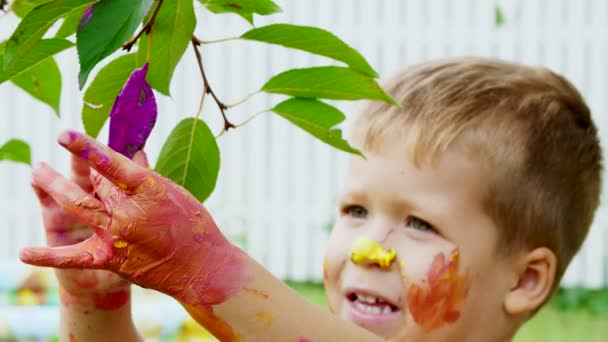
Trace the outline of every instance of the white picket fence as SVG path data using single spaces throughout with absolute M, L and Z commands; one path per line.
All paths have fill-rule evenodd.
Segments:
M 267 18 L 256 18 L 258 26 L 273 22 L 285 22 L 323 27 L 333 32 L 360 51 L 384 78 L 406 65 L 434 58 L 457 55 L 495 56 L 524 63 L 545 65 L 567 76 L 583 92 L 593 111 L 605 145 L 608 134 L 608 97 L 604 93 L 608 87 L 608 0 L 527 0 L 499 1 L 507 23 L 501 27 L 495 27 L 495 2 L 490 0 L 352 0 L 281 0 L 284 13 Z M 335 196 L 346 155 L 312 139 L 305 133 L 271 114 L 265 114 L 241 128 L 228 132 L 219 139 L 222 156 L 221 170 L 216 189 L 207 205 L 226 234 L 245 244 L 246 250 L 279 277 L 300 280 L 317 280 L 321 278 L 323 248 L 335 209 Z M 80 114 L 82 104 L 76 81 L 78 69 L 76 54 L 73 49 L 58 56 L 63 75 L 61 118 L 54 117 L 52 111 L 9 83 L 0 85 L 0 143 L 14 136 L 32 143 L 34 162 L 46 160 L 63 172 L 68 172 L 68 156 L 55 142 L 56 135 L 64 128 L 82 129 Z M 202 53 L 210 81 L 221 98 L 229 103 L 235 102 L 261 86 L 270 76 L 288 68 L 333 63 L 328 60 L 296 51 L 253 43 L 238 41 L 205 46 Z M 15 258 L 20 248 L 29 244 L 43 244 L 43 238 L 38 205 L 29 185 L 29 167 L 10 163 L 0 163 L 0 245 L 0 258 Z M 161 144 L 178 121 L 195 113 L 201 90 L 201 82 L 192 51 L 188 50 L 177 70 L 171 88 L 172 98 L 159 97 L 159 120 L 147 146 L 152 163 L 156 160 Z M 600 210 L 584 247 L 567 272 L 564 284 L 597 287 L 608 285 L 608 208 L 604 205 Z M 210 15 L 197 3 L 197 15 L 202 25 L 197 34 L 205 40 L 238 35 L 249 28 L 239 17 Z M 246 103 L 229 111 L 230 119 L 236 123 L 277 102 L 277 96 L 257 95 Z M 220 117 L 212 102 L 207 100 L 203 116 L 217 133 L 221 126 Z M 16 18 L 9 16 L 0 17 L 0 40 L 7 38 L 16 25 Z M 351 117 L 360 106 L 356 103 L 337 103 Z M 107 126 L 99 139 L 107 138 Z

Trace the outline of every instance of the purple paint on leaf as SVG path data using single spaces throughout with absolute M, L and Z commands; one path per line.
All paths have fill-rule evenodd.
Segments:
M 148 62 L 142 68 L 134 70 L 127 81 L 124 87 L 119 94 L 111 110 L 110 116 L 109 147 L 118 152 L 130 158 L 139 150 L 143 147 L 155 124 L 157 116 L 157 106 L 152 89 L 146 80 L 148 68 Z
M 94 4 L 92 4 L 86 9 L 82 16 L 80 20 L 79 28 L 81 28 L 87 24 L 90 20 L 91 19 L 93 10 Z

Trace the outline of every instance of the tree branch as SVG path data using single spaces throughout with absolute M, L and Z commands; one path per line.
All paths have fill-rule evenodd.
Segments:
M 203 68 L 202 57 L 198 47 L 200 44 L 198 39 L 193 36 L 191 40 L 192 45 L 196 56 L 199 69 L 203 80 L 204 88 L 207 94 L 211 95 L 218 107 L 222 115 L 224 122 L 224 127 L 223 131 L 227 131 L 231 128 L 235 128 L 235 125 L 228 120 L 226 116 L 225 111 L 228 107 L 221 101 L 218 98 L 210 86 Z
M 122 49 L 129 51 L 144 33 L 149 34 L 151 31 L 157 15 L 163 3 L 163 0 L 157 0 L 158 4 L 155 8 L 153 13 L 149 20 L 148 20 L 137 34 L 129 41 L 122 45 Z

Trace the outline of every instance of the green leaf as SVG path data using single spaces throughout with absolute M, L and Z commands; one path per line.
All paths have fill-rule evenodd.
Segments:
M 28 144 L 22 140 L 16 139 L 12 139 L 7 141 L 4 145 L 0 147 L 0 160 L 8 160 L 22 163 L 26 164 L 31 165 L 31 153 L 30 148 Z
M 153 40 L 150 59 L 149 70 L 147 77 L 148 81 L 153 88 L 165 95 L 170 96 L 170 84 L 175 68 L 182 57 L 192 38 L 196 24 L 196 20 L 194 12 L 193 3 L 191 0 L 175 0 L 173 1 L 165 1 L 158 13 L 153 28 Z M 140 38 L 137 57 L 138 65 L 143 65 L 148 58 L 148 47 L 149 37 L 145 35 Z
M 9 67 L 4 64 L 5 58 L 0 59 L 0 84 L 28 70 L 49 57 L 57 53 L 73 46 L 74 44 L 67 40 L 59 38 L 53 38 L 49 39 L 38 40 L 35 45 L 29 50 L 29 53 L 13 61 L 13 62 Z M 7 51 L 6 50 L 4 55 L 6 55 Z
M 80 64 L 79 83 L 81 89 L 83 88 L 90 73 L 95 65 L 118 49 L 124 43 L 131 37 L 150 8 L 154 0 L 123 1 L 125 0 L 102 0 L 95 4 L 89 19 L 81 24 L 77 32 L 77 47 Z
M 98 0 L 57 0 L 42 4 L 28 12 L 9 39 L 5 51 L 4 60 L 5 68 L 14 68 L 14 64 L 21 63 L 22 59 L 29 55 L 52 24 L 61 17 L 68 15 L 75 11 L 80 11 Z
M 272 111 L 278 114 L 322 141 L 338 149 L 351 153 L 363 156 L 360 151 L 350 146 L 347 141 L 342 138 L 342 131 L 339 129 L 331 129 L 336 125 L 343 121 L 345 118 L 344 114 L 336 108 L 323 102 L 312 99 L 304 99 L 292 98 L 282 102 L 273 108 Z
M 58 30 L 55 36 L 61 38 L 66 38 L 76 33 L 82 16 L 87 9 L 83 9 L 80 11 L 75 11 L 68 15 L 64 17 L 63 23 Z
M 378 77 L 378 75 L 362 56 L 362 55 L 333 34 L 320 28 L 287 24 L 273 24 L 266 26 L 252 29 L 241 36 L 242 39 L 253 40 L 273 44 L 281 45 L 287 47 L 301 50 L 327 57 L 343 62 L 352 68 L 365 74 L 374 77 Z
M 61 90 L 62 83 L 61 74 L 56 62 L 51 56 L 30 69 L 12 78 L 11 81 L 37 99 L 47 104 L 53 108 L 57 116 L 59 116 L 59 110 Z
M 207 9 L 213 13 L 219 14 L 222 13 L 235 13 L 242 17 L 253 25 L 253 14 L 264 15 L 269 15 L 283 11 L 277 4 L 270 0 L 199 0 L 199 2 L 206 6 Z
M 276 93 L 294 96 L 304 98 L 319 98 L 343 100 L 353 100 L 362 99 L 381 100 L 396 106 L 396 102 L 383 91 L 373 78 L 361 74 L 349 68 L 332 66 L 325 67 L 317 67 L 289 70 L 273 77 L 263 86 L 261 90 L 269 93 Z
M 499 27 L 505 24 L 505 19 L 501 9 L 500 8 L 496 3 L 495 6 L 495 24 L 498 28 Z
M 11 6 L 11 10 L 20 18 L 22 18 L 34 8 L 37 6 L 50 1 L 52 0 L 14 0 Z
M 155 170 L 160 174 L 172 180 L 192 193 L 202 203 L 212 192 L 215 186 L 219 171 L 220 159 L 220 153 L 214 136 L 204 121 L 193 118 L 186 118 L 175 127 L 167 139 L 160 153 Z
M 85 92 L 82 114 L 82 119 L 85 130 L 87 134 L 96 138 L 109 116 L 109 113 L 116 98 L 129 76 L 137 66 L 135 53 L 131 53 L 114 59 L 100 70 Z

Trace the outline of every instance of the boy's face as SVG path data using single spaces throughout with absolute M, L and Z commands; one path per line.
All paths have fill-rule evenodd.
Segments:
M 500 329 L 504 296 L 514 284 L 509 276 L 507 259 L 495 256 L 497 229 L 482 207 L 482 198 L 488 176 L 483 174 L 477 165 L 457 150 L 448 149 L 435 166 L 424 162 L 418 169 L 408 159 L 403 149 L 389 147 L 380 153 L 365 153 L 368 160 L 358 157 L 351 157 L 345 182 L 339 198 L 339 215 L 330 239 L 325 259 L 324 276 L 329 306 L 333 312 L 385 338 L 416 341 L 427 340 L 495 340 L 495 334 Z M 391 259 L 390 248 L 395 250 L 395 257 Z

